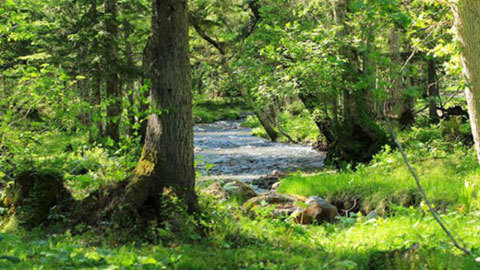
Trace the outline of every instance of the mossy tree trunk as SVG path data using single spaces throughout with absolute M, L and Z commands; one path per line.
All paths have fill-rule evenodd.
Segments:
M 143 152 L 135 171 L 135 175 L 126 188 L 124 202 L 138 208 L 151 198 L 158 207 L 159 194 L 172 190 L 187 206 L 191 212 L 198 210 L 197 198 L 194 191 L 195 180 L 194 165 L 192 104 L 191 75 L 189 58 L 188 13 L 187 0 L 152 0 L 152 34 L 148 49 L 151 56 L 149 73 L 152 84 L 150 97 L 154 104 L 156 112 L 149 117 Z
M 480 1 L 476 0 L 458 0 L 457 5 L 453 7 L 454 15 L 455 13 L 455 22 L 457 30 L 457 35 L 462 47 L 462 60 L 464 73 L 468 83 L 468 86 L 466 90 L 466 95 L 468 106 L 472 132 L 475 144 L 475 148 L 479 162 L 480 162 L 480 56 Z

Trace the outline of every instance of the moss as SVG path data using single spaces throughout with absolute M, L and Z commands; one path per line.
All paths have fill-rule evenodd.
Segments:
M 148 150 L 143 149 L 141 157 L 135 169 L 135 175 L 139 176 L 144 175 L 149 175 L 154 171 L 155 165 L 156 154 L 155 150 Z M 139 177 L 134 177 L 133 181 Z
M 19 174 L 16 179 L 15 185 L 12 186 L 11 197 L 7 201 L 10 210 L 10 214 L 7 218 L 9 223 L 13 220 L 18 219 L 18 223 L 29 227 L 35 227 L 47 220 L 50 213 L 50 209 L 54 206 L 72 199 L 69 193 L 63 185 L 63 180 L 59 173 L 52 171 L 46 170 L 44 171 L 27 171 Z

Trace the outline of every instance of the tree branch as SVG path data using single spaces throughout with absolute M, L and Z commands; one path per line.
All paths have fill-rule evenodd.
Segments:
M 221 43 L 209 37 L 204 30 L 204 29 L 201 28 L 197 19 L 190 13 L 189 14 L 189 20 L 191 24 L 199 35 L 202 38 L 217 49 L 222 55 L 225 55 L 225 51 Z

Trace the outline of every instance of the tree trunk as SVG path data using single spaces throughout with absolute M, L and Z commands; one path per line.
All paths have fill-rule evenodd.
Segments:
M 242 96 L 246 99 L 247 103 L 254 112 L 269 137 L 272 141 L 276 141 L 278 138 L 278 132 L 275 130 L 273 122 L 268 119 L 267 112 L 257 107 L 254 100 L 251 96 L 247 89 L 238 83 L 237 75 L 232 72 L 228 63 L 224 62 L 223 66 L 230 78 L 235 87 L 239 90 Z
M 118 63 L 118 48 L 117 44 L 118 32 L 117 19 L 116 21 L 117 11 L 117 5 L 116 0 L 105 0 L 106 26 L 106 30 L 109 36 L 105 49 L 105 57 L 107 73 L 106 86 L 106 96 L 108 101 L 107 116 L 106 135 L 110 137 L 113 141 L 118 142 L 120 137 L 120 132 L 119 127 L 122 110 L 121 99 L 121 90 L 119 77 L 117 69 Z
M 383 130 L 378 126 L 373 117 L 367 101 L 368 91 L 368 86 L 357 89 L 348 89 L 347 86 L 358 84 L 358 78 L 362 77 L 358 72 L 359 68 L 357 57 L 354 51 L 346 45 L 339 49 L 339 53 L 347 60 L 344 66 L 344 70 L 342 75 L 343 83 L 342 88 L 344 96 L 344 118 L 341 124 L 336 128 L 337 132 L 333 143 L 329 145 L 327 157 L 329 159 L 336 157 L 348 162 L 365 162 L 370 160 L 372 156 L 380 150 L 383 145 L 387 143 L 387 138 Z M 348 38 L 349 31 L 349 27 L 346 22 L 350 0 L 340 0 L 335 3 L 335 20 L 336 24 L 343 27 L 337 34 L 338 39 L 343 39 Z
M 125 202 L 135 207 L 139 207 L 151 198 L 159 208 L 159 194 L 172 190 L 187 206 L 189 211 L 193 212 L 198 210 L 197 198 L 194 191 L 195 179 L 194 165 L 191 75 L 189 59 L 188 12 L 186 0 L 152 0 L 152 33 L 149 50 L 151 54 L 149 74 L 152 82 L 150 97 L 154 104 L 156 113 L 150 116 L 142 155 L 136 168 L 134 176 L 126 188 Z
M 402 62 L 400 50 L 400 39 L 398 31 L 394 25 L 390 31 L 389 46 L 391 63 L 390 72 L 390 79 L 392 84 L 390 88 L 390 95 L 388 99 L 384 110 L 384 114 L 393 116 L 397 110 L 398 112 L 400 108 L 394 108 L 401 103 L 402 91 L 402 81 L 403 77 L 400 70 L 400 66 L 402 65 Z
M 462 58 L 463 70 L 468 83 L 468 86 L 466 90 L 466 95 L 468 106 L 472 132 L 475 144 L 475 148 L 479 162 L 480 164 L 480 56 L 480 1 L 476 0 L 459 0 L 458 5 L 453 7 L 458 38 L 462 46 Z
M 102 83 L 101 77 L 102 71 L 98 62 L 93 65 L 93 71 L 91 76 L 92 78 L 92 88 L 90 93 L 91 97 L 91 102 L 93 105 L 94 112 L 92 112 L 92 116 L 95 115 L 94 119 L 92 119 L 97 127 L 98 131 L 97 137 L 104 137 L 104 129 L 103 120 L 101 116 L 101 110 L 102 95 L 101 91 Z M 97 5 L 96 1 L 92 1 L 92 12 L 93 16 L 92 21 L 93 19 L 92 25 L 96 25 L 98 22 L 98 18 Z M 96 37 L 93 41 L 93 50 L 98 50 L 98 40 Z M 95 139 L 92 136 L 91 139 Z
M 437 111 L 437 105 L 436 100 L 438 97 L 439 93 L 438 93 L 436 77 L 436 65 L 435 60 L 432 58 L 427 61 L 428 67 L 428 87 L 429 109 L 429 113 L 430 121 L 433 123 L 438 123 L 439 119 L 439 117 Z

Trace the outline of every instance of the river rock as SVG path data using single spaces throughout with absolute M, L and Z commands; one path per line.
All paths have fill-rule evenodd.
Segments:
M 229 198 L 235 197 L 241 199 L 242 201 L 246 201 L 253 197 L 257 196 L 256 192 L 255 192 L 251 186 L 247 184 L 237 180 L 233 180 L 233 181 L 228 182 L 222 187 L 225 191 Z
M 271 188 L 272 191 L 276 191 L 280 185 L 280 182 L 277 182 L 273 184 Z
M 200 192 L 211 195 L 218 198 L 229 199 L 234 197 L 239 199 L 242 201 L 246 201 L 251 198 L 257 196 L 256 192 L 255 192 L 251 186 L 247 184 L 237 180 L 228 180 L 224 181 L 217 181 L 213 183 L 206 188 Z
M 277 170 L 273 170 L 270 174 L 257 179 L 253 179 L 252 183 L 260 188 L 265 189 L 272 189 L 272 186 L 276 183 L 278 183 L 279 179 L 286 176 L 286 174 Z
M 267 207 L 274 206 L 273 213 L 273 217 L 289 217 L 298 207 L 296 203 L 300 201 L 303 202 L 307 199 L 299 196 L 295 196 L 280 194 L 274 192 L 270 192 L 252 198 L 244 203 L 243 207 L 245 212 L 249 213 L 256 207 Z
M 336 221 L 335 216 L 339 215 L 338 211 L 336 207 L 325 200 L 320 198 L 316 196 L 311 196 L 305 203 L 306 207 L 298 207 L 292 214 L 296 222 L 300 224 L 310 224 L 316 222 L 320 224 L 324 222 L 334 223 Z
M 227 197 L 223 189 L 221 183 L 220 185 L 219 181 L 215 181 L 215 182 L 209 185 L 208 187 L 201 190 L 202 193 L 210 195 L 214 197 L 221 198 Z

